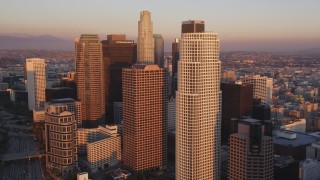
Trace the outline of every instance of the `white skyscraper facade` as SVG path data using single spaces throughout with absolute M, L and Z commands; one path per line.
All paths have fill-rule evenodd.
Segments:
M 46 78 L 45 69 L 46 65 L 44 59 L 34 58 L 30 58 L 32 59 L 26 59 L 27 82 L 28 100 L 28 106 L 29 110 L 32 110 L 36 108 L 40 108 L 44 106 L 45 98 Z
M 141 12 L 140 13 L 140 20 L 138 23 L 138 45 L 137 47 L 138 51 L 137 55 L 138 53 L 137 63 L 140 64 L 154 64 L 154 47 L 153 28 L 153 23 L 151 20 L 151 13 L 148 11 L 143 11 Z
M 182 33 L 181 37 L 180 54 L 180 59 L 178 63 L 178 89 L 176 93 L 176 180 L 189 180 L 198 179 L 196 180 L 220 179 L 219 171 L 220 169 L 220 157 L 221 103 L 220 80 L 221 63 L 219 59 L 219 55 L 220 45 L 218 37 L 216 33 L 208 32 L 198 32 L 194 33 Z M 201 21 L 190 21 L 183 23 L 197 23 Z

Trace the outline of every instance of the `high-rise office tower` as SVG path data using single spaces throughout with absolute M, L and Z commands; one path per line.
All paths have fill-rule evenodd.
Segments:
M 219 53 L 220 45 L 218 37 L 216 33 L 200 31 L 197 28 L 193 31 L 189 31 L 190 27 L 195 27 L 199 24 L 204 27 L 204 21 L 187 21 L 182 23 L 182 30 L 180 50 L 180 59 L 178 63 L 178 89 L 176 93 L 176 180 L 206 179 L 220 179 L 219 171 L 220 167 L 220 153 L 221 119 L 221 108 L 220 75 L 221 63 L 219 59 Z
M 260 99 L 263 104 L 266 104 L 271 105 L 272 101 L 273 82 L 273 79 L 265 76 L 255 75 L 246 75 L 241 77 L 240 76 L 240 80 L 245 83 L 249 83 L 253 84 L 253 95 L 255 99 Z
M 179 52 L 180 52 L 179 49 L 179 39 L 176 38 L 174 42 L 172 44 L 172 94 L 175 98 L 175 93 L 177 90 L 177 72 L 178 68 Z
M 238 81 L 234 83 L 224 82 L 221 83 L 222 99 L 222 139 L 223 143 L 229 142 L 228 141 L 228 140 L 231 130 L 231 118 L 235 118 L 240 119 L 244 116 L 250 116 L 252 115 L 253 103 L 253 85 L 248 83 L 242 83 Z
M 184 33 L 200 33 L 205 31 L 205 25 L 204 21 L 194 20 L 188 20 L 190 21 L 185 21 L 182 23 L 182 27 L 181 32 Z
M 46 167 L 51 170 L 56 171 L 62 174 L 62 176 L 67 173 L 74 172 L 77 168 L 78 164 L 77 149 L 77 124 L 74 113 L 67 110 L 67 105 L 60 103 L 46 103 L 45 108 L 45 129 L 46 151 Z
M 152 60 L 152 61 L 140 61 L 131 68 L 125 68 L 122 70 L 123 96 L 123 119 L 123 157 L 124 165 L 135 172 L 142 172 L 153 169 L 160 169 L 165 168 L 167 159 L 167 105 L 166 82 L 166 78 L 167 74 L 165 69 L 153 64 L 153 60 L 148 58 L 151 56 L 150 51 L 142 50 L 144 51 L 139 51 L 141 57 L 149 57 L 143 60 Z M 139 30 L 145 26 L 146 21 L 151 22 L 150 12 L 145 11 L 141 12 L 142 21 L 139 22 Z M 149 40 L 139 37 L 138 47 L 148 47 Z M 147 29 L 153 29 L 149 25 Z
M 45 68 L 46 68 L 45 60 L 43 59 L 36 58 L 32 58 L 30 59 L 26 59 L 26 69 L 27 81 L 28 101 L 28 106 L 29 110 L 32 110 L 36 108 L 43 108 L 44 106 L 45 99 L 46 79 L 46 72 Z
M 273 148 L 272 129 L 269 127 L 271 123 L 267 125 L 268 124 L 262 124 L 260 120 L 252 119 L 245 119 L 240 121 L 239 120 L 235 133 L 231 134 L 230 137 L 228 157 L 228 179 L 232 180 L 247 179 L 254 179 L 273 180 Z
M 77 98 L 81 101 L 83 125 L 86 127 L 96 127 L 100 124 L 102 119 L 105 114 L 105 99 L 103 98 L 105 94 L 105 85 L 104 64 L 102 58 L 102 45 L 99 39 L 98 35 L 89 34 L 81 35 L 80 39 L 76 39 L 75 44 L 75 59 L 77 74 Z
M 155 34 L 153 35 L 154 41 L 154 56 L 155 60 L 154 64 L 157 64 L 159 67 L 164 68 L 164 42 L 163 38 L 161 34 Z
M 166 138 L 167 126 L 166 121 L 167 117 L 166 110 L 167 106 L 166 97 L 166 71 L 156 65 L 134 65 L 134 68 L 127 68 L 123 69 L 123 126 L 124 156 L 123 155 L 124 165 L 128 167 L 135 172 L 139 172 L 152 169 L 162 168 L 166 162 Z
M 148 11 L 143 11 L 141 12 L 140 13 L 140 20 L 138 23 L 138 47 L 137 45 L 138 53 L 138 64 L 154 64 L 154 47 L 153 28 L 153 23 L 151 19 L 151 13 Z
M 103 57 L 105 65 L 105 87 L 106 115 L 108 123 L 114 123 L 108 121 L 114 119 L 114 102 L 122 102 L 122 68 L 128 68 L 132 66 L 137 60 L 137 47 L 136 43 L 132 40 L 126 40 L 126 35 L 122 34 L 112 34 L 107 36 L 107 40 L 102 40 L 103 52 Z

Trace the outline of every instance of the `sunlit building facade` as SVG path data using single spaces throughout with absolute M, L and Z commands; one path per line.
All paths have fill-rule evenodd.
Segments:
M 182 23 L 182 30 L 180 52 L 180 59 L 178 63 L 178 89 L 176 93 L 176 180 L 187 180 L 196 179 L 200 180 L 215 179 L 220 179 L 220 154 L 221 108 L 220 75 L 221 64 L 219 59 L 220 45 L 218 37 L 216 33 L 208 32 L 204 32 L 204 21 L 187 21 Z
M 90 34 L 83 34 L 80 38 L 75 40 L 75 59 L 77 74 L 77 97 L 79 101 L 80 99 L 82 109 L 81 114 L 83 122 L 84 121 L 83 125 L 89 127 L 97 127 L 101 122 L 105 114 L 105 99 L 102 97 L 105 97 L 105 85 L 104 65 L 102 55 L 102 45 L 99 39 L 98 35 Z
M 154 47 L 153 28 L 153 23 L 151 19 L 151 12 L 147 11 L 144 11 L 140 12 L 140 20 L 138 23 L 138 47 L 137 45 L 138 53 L 138 57 L 137 59 L 139 64 L 154 64 L 154 59 L 155 61 L 154 54 Z
M 43 108 L 44 106 L 45 99 L 46 79 L 46 69 L 45 71 L 46 66 L 45 61 L 44 59 L 36 58 L 32 58 L 30 59 L 26 59 L 26 63 L 27 87 L 26 86 L 28 93 L 28 106 L 29 110 L 32 110 L 36 108 Z
M 74 113 L 67 110 L 67 105 L 62 103 L 50 103 L 45 104 L 45 130 L 46 152 L 46 167 L 53 172 L 57 172 L 62 176 L 67 173 L 70 173 L 77 170 L 78 163 L 77 142 L 77 125 Z

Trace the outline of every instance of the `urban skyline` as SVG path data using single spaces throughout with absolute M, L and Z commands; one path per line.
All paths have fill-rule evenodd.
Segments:
M 218 31 L 207 24 L 206 18 L 181 19 L 179 37 L 169 40 L 171 52 L 164 53 L 165 34 L 155 31 L 154 25 L 159 23 L 153 18 L 154 12 L 143 8 L 130 29 L 138 29 L 137 38 L 132 38 L 126 33 L 118 32 L 106 34 L 107 39 L 100 37 L 99 32 L 82 31 L 73 41 L 73 56 L 64 51 L 36 50 L 8 50 L 0 48 L 0 179 L 75 179 L 79 180 L 94 179 L 164 179 L 173 180 L 266 179 L 271 180 L 294 179 L 313 180 L 320 179 L 320 92 L 320 47 L 317 53 L 266 52 L 268 53 L 247 51 L 221 52 L 222 40 Z M 112 17 L 121 18 L 127 14 L 127 7 L 123 7 L 121 15 L 114 13 Z M 194 10 L 197 14 L 198 7 L 189 8 L 193 3 L 185 2 L 184 10 Z M 91 21 L 86 22 L 80 12 L 78 17 L 89 26 Z M 96 3 L 87 4 L 86 10 L 90 10 Z M 167 19 L 168 27 L 175 18 Z M 107 25 L 117 26 L 118 22 Z M 177 18 L 180 11 L 176 9 Z M 176 2 L 169 4 L 174 7 Z
M 159 33 L 163 35 L 165 42 L 165 51 L 169 51 L 171 42 L 174 38 L 179 37 L 179 23 L 184 20 L 193 19 L 201 19 L 206 21 L 208 29 L 218 32 L 223 43 L 221 45 L 223 51 L 236 50 L 265 50 L 274 51 L 297 50 L 311 48 L 319 48 L 319 36 L 320 24 L 316 23 L 319 16 L 319 12 L 317 8 L 320 6 L 318 1 L 311 0 L 305 1 L 259 2 L 248 0 L 240 2 L 236 1 L 226 2 L 218 2 L 205 0 L 194 2 L 187 2 L 179 0 L 172 2 L 166 1 L 137 3 L 120 1 L 109 3 L 101 1 L 90 2 L 75 2 L 71 1 L 67 2 L 55 1 L 54 3 L 50 2 L 30 1 L 26 2 L 12 1 L 5 0 L 0 8 L 0 24 L 1 26 L 0 35 L 11 35 L 15 36 L 28 35 L 43 35 L 47 34 L 66 39 L 70 39 L 84 33 L 95 33 L 101 35 L 118 33 L 127 34 L 128 38 L 137 41 L 138 30 L 135 25 L 137 21 L 137 12 L 144 9 L 153 11 L 155 24 L 154 33 Z M 84 15 L 77 13 L 85 10 L 91 12 Z M 72 49 L 72 43 L 69 48 Z

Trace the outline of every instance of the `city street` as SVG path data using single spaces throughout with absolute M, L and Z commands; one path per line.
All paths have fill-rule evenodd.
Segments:
M 21 160 L 7 161 L 4 162 L 4 172 L 3 177 L 0 177 L 1 180 L 41 180 L 43 176 L 43 171 L 41 167 L 41 162 L 39 158 L 30 158 L 32 159 L 27 158 L 23 159 L 25 157 L 39 154 L 38 144 L 33 137 L 30 126 L 14 125 L 11 121 L 15 122 L 17 120 L 12 120 L 12 118 L 7 118 L 3 120 L 5 121 L 5 126 L 8 130 L 8 145 L 7 152 L 2 156 L 6 157 L 15 156 L 22 159 Z M 2 133 L 6 129 L 1 129 Z M 21 153 L 25 153 L 20 157 Z M 3 110 L 2 113 L 3 115 Z M 8 115 L 10 114 L 5 114 Z
M 27 160 L 22 160 L 9 162 L 5 162 L 4 171 L 4 177 L 1 178 L 4 180 L 23 180 L 27 179 L 34 180 L 41 180 L 42 173 L 40 161 L 39 159 L 35 159 L 29 160 L 25 159 Z

